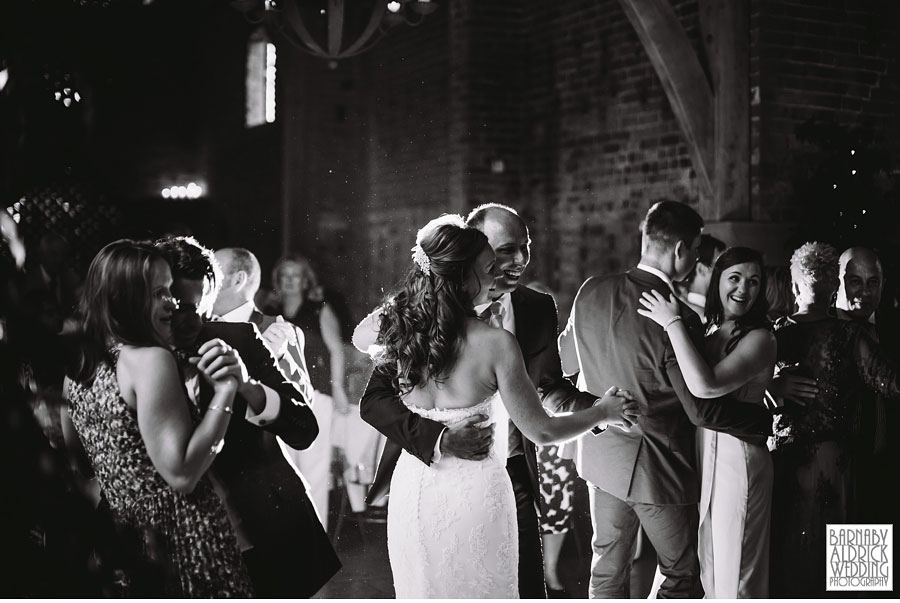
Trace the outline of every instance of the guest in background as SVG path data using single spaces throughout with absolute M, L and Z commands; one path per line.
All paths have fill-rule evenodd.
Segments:
M 701 234 L 697 260 L 692 270 L 684 280 L 673 283 L 676 295 L 701 317 L 701 321 L 705 323 L 705 312 L 707 292 L 714 263 L 720 254 L 725 250 L 726 246 L 724 242 L 709 234 Z
M 791 276 L 789 267 L 783 266 L 766 266 L 766 283 L 765 296 L 769 304 L 768 319 L 773 323 L 782 318 L 794 314 L 795 304 L 791 283 Z
M 160 579 L 165 595 L 197 598 L 251 596 L 252 590 L 227 514 L 206 474 L 223 445 L 224 435 L 232 417 L 232 405 L 246 369 L 232 349 L 220 340 L 212 340 L 200 346 L 192 363 L 213 391 L 211 404 L 203 415 L 188 400 L 172 348 L 172 316 L 176 306 L 170 291 L 172 276 L 168 263 L 153 246 L 121 239 L 102 248 L 89 268 L 80 308 L 82 320 L 79 362 L 73 368 L 67 390 L 72 422 L 90 459 L 104 495 L 116 519 L 140 532 L 148 557 L 171 560 L 172 571 Z
M 251 322 L 258 327 L 266 344 L 279 363 L 281 369 L 310 403 L 314 397 L 305 360 L 305 337 L 302 329 L 280 317 L 261 313 L 253 301 L 260 287 L 261 271 L 259 263 L 255 255 L 247 249 L 235 247 L 219 249 L 214 254 L 222 272 L 222 284 L 215 298 L 213 313 L 215 319 L 227 322 Z
M 540 496 L 539 500 L 541 541 L 543 550 L 544 568 L 544 578 L 547 589 L 547 598 L 571 598 L 560 579 L 558 571 L 559 560 L 564 542 L 571 528 L 574 509 L 574 480 L 578 477 L 573 458 L 576 448 L 574 440 L 566 443 L 536 446 L 539 475 Z M 526 285 L 532 289 L 556 297 L 554 292 L 546 285 L 538 281 L 534 281 Z
M 859 396 L 868 388 L 894 400 L 900 398 L 900 373 L 897 366 L 882 355 L 876 343 L 862 324 L 833 317 L 830 304 L 838 285 L 838 253 L 829 245 L 812 241 L 797 248 L 791 259 L 791 273 L 798 311 L 776 324 L 778 367 L 795 365 L 802 376 L 816 380 L 815 396 L 805 398 L 805 405 L 787 404 L 776 418 L 775 432 L 769 443 L 775 466 L 771 568 L 771 597 L 824 597 L 826 593 L 826 524 L 859 523 L 855 495 L 858 459 L 855 448 Z
M 349 410 L 345 387 L 345 365 L 343 345 L 339 320 L 324 295 L 309 261 L 301 256 L 285 256 L 277 262 L 272 273 L 274 296 L 263 309 L 267 314 L 280 315 L 303 330 L 306 340 L 305 357 L 315 395 L 313 403 L 313 410 L 320 426 L 320 435 L 312 446 L 303 452 L 291 453 L 291 459 L 308 480 L 313 500 L 322 523 L 328 529 L 329 495 L 332 483 L 331 469 L 332 455 L 331 427 L 333 410 L 345 415 Z
M 897 424 L 900 414 L 894 404 L 880 393 L 869 390 L 860 394 L 858 407 L 859 413 L 859 431 L 857 435 L 857 450 L 859 455 L 858 492 L 860 523 L 895 523 L 898 514 L 896 501 L 882 495 L 884 480 L 895 481 L 900 477 L 897 443 Z M 871 249 L 857 246 L 846 249 L 839 258 L 839 284 L 835 306 L 839 318 L 858 322 L 878 344 L 883 353 L 895 364 L 900 363 L 900 327 L 896 313 L 889 303 L 881 303 L 885 284 L 884 272 L 879 256 Z

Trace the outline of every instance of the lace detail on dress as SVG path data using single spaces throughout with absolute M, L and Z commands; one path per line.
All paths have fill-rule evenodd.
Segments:
M 511 484 L 505 468 L 505 460 L 496 447 L 485 460 L 468 462 L 448 455 L 428 467 L 404 451 L 392 477 L 388 516 L 388 546 L 397 598 L 518 598 L 518 538 L 515 503 Z M 485 414 L 492 418 L 495 399 L 491 398 L 472 407 L 449 409 L 426 409 L 410 406 L 412 412 L 449 425 L 476 414 Z

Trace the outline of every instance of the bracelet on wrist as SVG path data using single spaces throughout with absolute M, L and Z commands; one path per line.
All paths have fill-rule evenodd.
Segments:
M 673 317 L 663 326 L 663 330 L 667 332 L 667 329 L 674 323 L 682 320 L 682 317 L 679 315 L 677 315 Z
M 227 405 L 225 406 L 214 405 L 216 404 L 208 406 L 208 410 L 219 410 L 226 413 L 231 414 L 233 413 L 232 407 Z

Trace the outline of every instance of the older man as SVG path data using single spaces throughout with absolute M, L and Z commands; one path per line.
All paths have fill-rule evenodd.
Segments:
M 859 401 L 859 427 L 858 440 L 859 466 L 858 482 L 859 494 L 859 521 L 875 523 L 893 523 L 897 516 L 896 501 L 882 495 L 884 480 L 895 481 L 900 475 L 900 464 L 897 459 L 896 428 L 898 415 L 892 404 L 882 396 L 866 390 Z M 880 307 L 885 281 L 881 262 L 874 250 L 856 245 L 845 250 L 839 258 L 839 286 L 835 303 L 836 313 L 842 319 L 866 323 L 868 330 L 884 353 L 896 363 L 900 358 L 900 338 L 896 318 L 887 307 Z
M 256 306 L 253 300 L 260 286 L 261 276 L 260 265 L 255 255 L 247 249 L 235 247 L 218 249 L 214 255 L 222 271 L 222 284 L 213 307 L 213 313 L 217 320 L 228 322 L 251 322 L 259 328 L 263 339 L 285 373 L 304 395 L 307 399 L 312 400 L 312 388 L 309 378 L 304 356 L 304 336 L 302 330 L 279 316 L 275 317 L 263 314 Z

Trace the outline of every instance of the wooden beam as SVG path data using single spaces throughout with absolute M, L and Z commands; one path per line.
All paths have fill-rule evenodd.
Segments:
M 707 53 L 714 88 L 714 154 L 716 162 L 713 184 L 714 198 L 701 201 L 701 213 L 708 220 L 747 221 L 752 219 L 750 200 L 750 150 L 749 25 L 749 8 L 747 0 L 699 0 L 701 31 Z
M 693 165 L 699 181 L 701 199 L 716 199 L 714 180 L 716 158 L 714 151 L 714 121 L 712 117 L 715 106 L 711 85 L 688 38 L 668 0 L 618 0 L 640 39 L 663 86 L 674 114 L 687 141 Z

